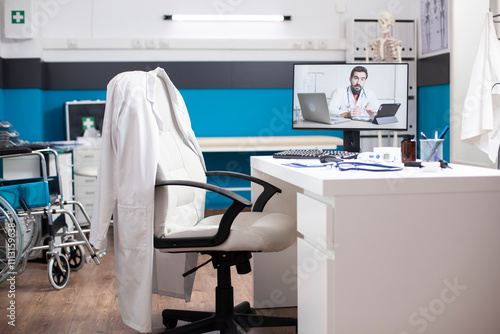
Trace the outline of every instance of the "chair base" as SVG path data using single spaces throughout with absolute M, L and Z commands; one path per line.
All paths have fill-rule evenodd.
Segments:
M 297 326 L 297 318 L 265 316 L 256 314 L 255 310 L 251 308 L 249 302 L 244 302 L 234 306 L 233 288 L 231 285 L 231 280 L 230 265 L 241 265 L 241 263 L 235 263 L 230 261 L 222 265 L 218 261 L 217 272 L 216 303 L 216 308 L 215 312 L 176 310 L 167 309 L 162 311 L 163 323 L 169 329 L 163 333 L 168 334 L 188 333 L 190 334 L 205 333 L 218 330 L 222 333 L 231 334 L 236 334 L 247 333 L 243 328 Z M 190 323 L 180 327 L 175 328 L 178 320 L 190 322 Z M 222 256 L 227 260 L 228 254 L 233 255 L 236 254 L 226 253 Z M 211 254 L 215 258 L 222 254 Z
M 233 334 L 241 334 L 247 332 L 242 328 L 265 327 L 274 327 L 297 326 L 297 319 L 285 317 L 274 317 L 257 315 L 248 302 L 244 302 L 234 307 L 234 314 L 231 316 L 219 316 L 214 312 L 192 311 L 173 310 L 167 309 L 163 311 L 162 315 L 164 325 L 168 328 L 174 328 L 165 332 L 169 334 L 186 333 L 194 334 L 199 333 L 205 333 L 218 330 L 222 333 Z M 177 320 L 191 322 L 189 324 L 176 328 Z
M 234 316 L 217 316 L 215 312 L 191 311 L 175 310 L 165 309 L 162 314 L 164 325 L 168 328 L 174 328 L 165 332 L 170 334 L 185 333 L 205 333 L 218 330 L 222 333 L 233 334 L 247 333 L 243 328 L 264 327 L 274 327 L 297 326 L 297 318 L 275 317 L 257 315 L 248 302 L 244 302 L 234 307 Z M 177 320 L 191 322 L 189 324 L 176 328 Z

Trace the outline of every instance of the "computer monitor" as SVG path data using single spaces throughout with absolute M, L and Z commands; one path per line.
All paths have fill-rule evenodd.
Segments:
M 293 104 L 293 129 L 302 130 L 341 130 L 344 134 L 344 150 L 359 152 L 360 148 L 360 131 L 379 130 L 393 130 L 402 131 L 408 129 L 408 63 L 300 63 L 294 65 Z

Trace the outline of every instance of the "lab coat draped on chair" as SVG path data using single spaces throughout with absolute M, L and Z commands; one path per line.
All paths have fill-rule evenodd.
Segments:
M 101 158 L 98 173 L 97 188 L 90 235 L 90 241 L 96 249 L 105 249 L 108 227 L 113 216 L 114 244 L 118 298 L 120 311 L 125 324 L 140 332 L 150 332 L 152 315 L 152 293 L 174 296 L 189 301 L 194 280 L 194 273 L 182 279 L 182 273 L 197 265 L 197 253 L 183 254 L 160 253 L 153 248 L 155 185 L 159 152 L 160 135 L 163 129 L 162 119 L 154 98 L 157 78 L 161 78 L 165 84 L 164 88 L 169 98 L 171 110 L 175 116 L 176 125 L 188 142 L 189 147 L 197 154 L 204 166 L 203 158 L 191 126 L 184 101 L 164 70 L 158 68 L 150 72 L 134 71 L 118 74 L 108 84 L 102 136 Z

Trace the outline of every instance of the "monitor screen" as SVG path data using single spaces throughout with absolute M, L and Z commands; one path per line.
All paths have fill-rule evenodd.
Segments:
M 325 64 L 317 63 L 302 64 L 294 64 L 293 107 L 293 129 L 325 129 L 349 131 L 378 130 L 407 130 L 408 124 L 408 64 L 404 63 L 329 63 Z

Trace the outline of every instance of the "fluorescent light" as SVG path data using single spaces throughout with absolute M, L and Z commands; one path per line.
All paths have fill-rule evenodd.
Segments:
M 291 20 L 291 16 L 279 15 L 214 15 L 190 15 L 175 14 L 173 15 L 165 15 L 163 20 L 182 21 L 219 21 L 242 22 L 276 22 L 287 21 Z

